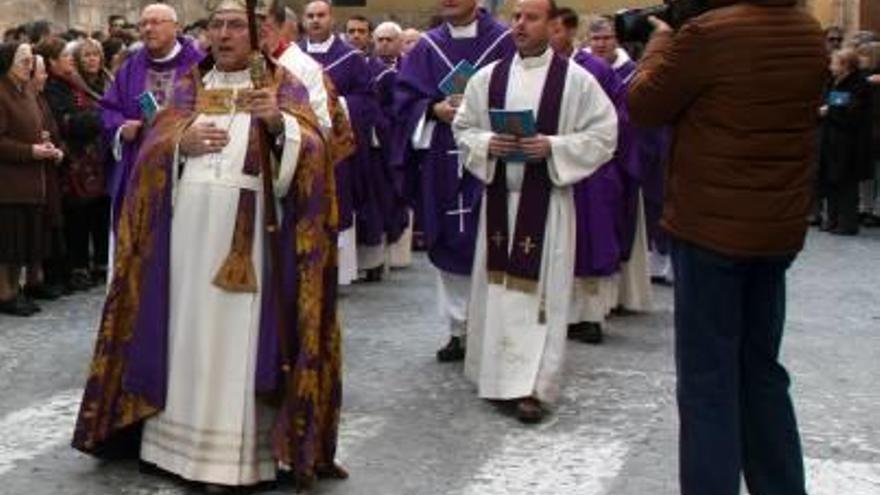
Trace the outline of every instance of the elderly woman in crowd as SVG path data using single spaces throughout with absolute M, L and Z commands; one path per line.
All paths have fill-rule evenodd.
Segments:
M 40 309 L 35 303 L 20 292 L 19 283 L 22 267 L 31 267 L 30 279 L 35 282 L 41 277 L 33 268 L 39 266 L 44 257 L 43 209 L 46 204 L 46 189 L 45 174 L 47 163 L 60 161 L 63 157 L 61 150 L 53 145 L 34 93 L 29 84 L 34 62 L 31 46 L 27 44 L 5 44 L 0 47 L 0 312 L 20 316 L 29 316 Z
M 860 69 L 859 58 L 854 49 L 847 48 L 833 53 L 831 59 L 832 80 L 827 90 L 825 103 L 819 112 L 822 118 L 820 158 L 820 182 L 826 202 L 826 216 L 822 229 L 838 235 L 856 235 L 859 230 L 858 204 L 859 200 L 859 184 L 871 162 L 870 136 L 872 103 L 871 88 L 865 75 Z
M 36 299 L 54 300 L 65 293 L 64 283 L 66 279 L 65 262 L 65 242 L 63 228 L 63 218 L 59 166 L 55 164 L 48 164 L 45 168 L 46 204 L 43 213 L 44 253 L 45 257 L 41 266 L 43 275 L 42 283 L 36 284 L 30 278 L 25 288 L 25 294 L 29 297 Z M 34 67 L 30 84 L 36 96 L 46 130 L 49 132 L 51 142 L 63 149 L 60 133 L 44 93 L 45 86 L 48 76 L 45 60 L 40 54 L 34 57 Z M 35 267 L 27 273 L 38 273 Z
M 105 278 L 108 254 L 109 228 L 109 202 L 105 188 L 105 170 L 107 161 L 101 142 L 101 124 L 98 103 L 109 78 L 103 64 L 103 53 L 99 43 L 89 38 L 65 44 L 61 39 L 52 38 L 38 46 L 38 52 L 46 58 L 49 76 L 45 92 L 69 156 L 62 170 L 62 182 L 67 250 L 67 263 L 70 270 L 69 287 L 74 290 L 86 290 Z

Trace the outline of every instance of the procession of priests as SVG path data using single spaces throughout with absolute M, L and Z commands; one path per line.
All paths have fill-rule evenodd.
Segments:
M 510 405 L 515 417 L 525 423 L 538 423 L 550 413 L 564 383 L 563 366 L 568 343 L 601 343 L 608 319 L 651 310 L 650 248 L 655 249 L 645 210 L 658 196 L 648 178 L 661 175 L 664 155 L 663 140 L 639 140 L 662 131 L 633 128 L 624 97 L 634 62 L 617 44 L 608 21 L 593 24 L 585 47 L 575 41 L 578 16 L 548 0 L 517 0 L 508 19 L 495 18 L 475 0 L 438 0 L 439 23 L 425 32 L 360 17 L 340 19 L 329 0 L 306 2 L 299 18 L 281 2 L 211 1 L 206 42 L 193 62 L 179 68 L 155 115 L 142 105 L 133 111 L 141 123 L 126 154 L 126 180 L 119 185 L 113 216 L 113 267 L 73 442 L 76 449 L 103 458 L 136 457 L 146 469 L 170 474 L 220 492 L 232 487 L 289 482 L 306 489 L 320 479 L 348 477 L 335 458 L 343 393 L 339 297 L 350 284 L 394 284 L 395 274 L 424 258 L 432 267 L 438 315 L 450 332 L 435 355 L 440 363 L 458 363 L 480 398 Z M 176 23 L 171 6 L 156 3 L 143 11 Z M 151 90 L 126 97 L 141 101 Z

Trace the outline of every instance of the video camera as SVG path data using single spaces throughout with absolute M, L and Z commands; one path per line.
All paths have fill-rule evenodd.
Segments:
M 659 18 L 676 30 L 689 20 L 709 10 L 708 0 L 664 0 L 664 4 L 638 9 L 625 9 L 617 12 L 614 17 L 614 25 L 617 38 L 622 43 L 637 42 L 646 44 L 654 28 L 647 18 L 652 16 Z

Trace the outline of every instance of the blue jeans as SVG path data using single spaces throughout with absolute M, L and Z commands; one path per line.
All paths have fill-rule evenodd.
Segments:
M 791 380 L 778 359 L 786 312 L 785 275 L 795 256 L 750 258 L 737 258 L 714 252 L 680 240 L 673 240 L 672 251 L 675 275 L 675 307 L 677 394 L 680 419 L 680 479 L 682 495 L 739 495 L 741 472 L 752 495 L 805 495 L 803 459 L 794 410 L 788 391 Z

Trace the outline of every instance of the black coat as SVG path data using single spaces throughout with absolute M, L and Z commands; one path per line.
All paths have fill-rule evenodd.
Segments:
M 829 85 L 825 102 L 828 106 L 828 111 L 822 120 L 821 133 L 820 177 L 825 184 L 839 184 L 855 182 L 873 177 L 872 142 L 872 90 L 864 72 L 854 72 L 841 81 Z M 833 105 L 831 94 L 846 95 L 846 104 Z

